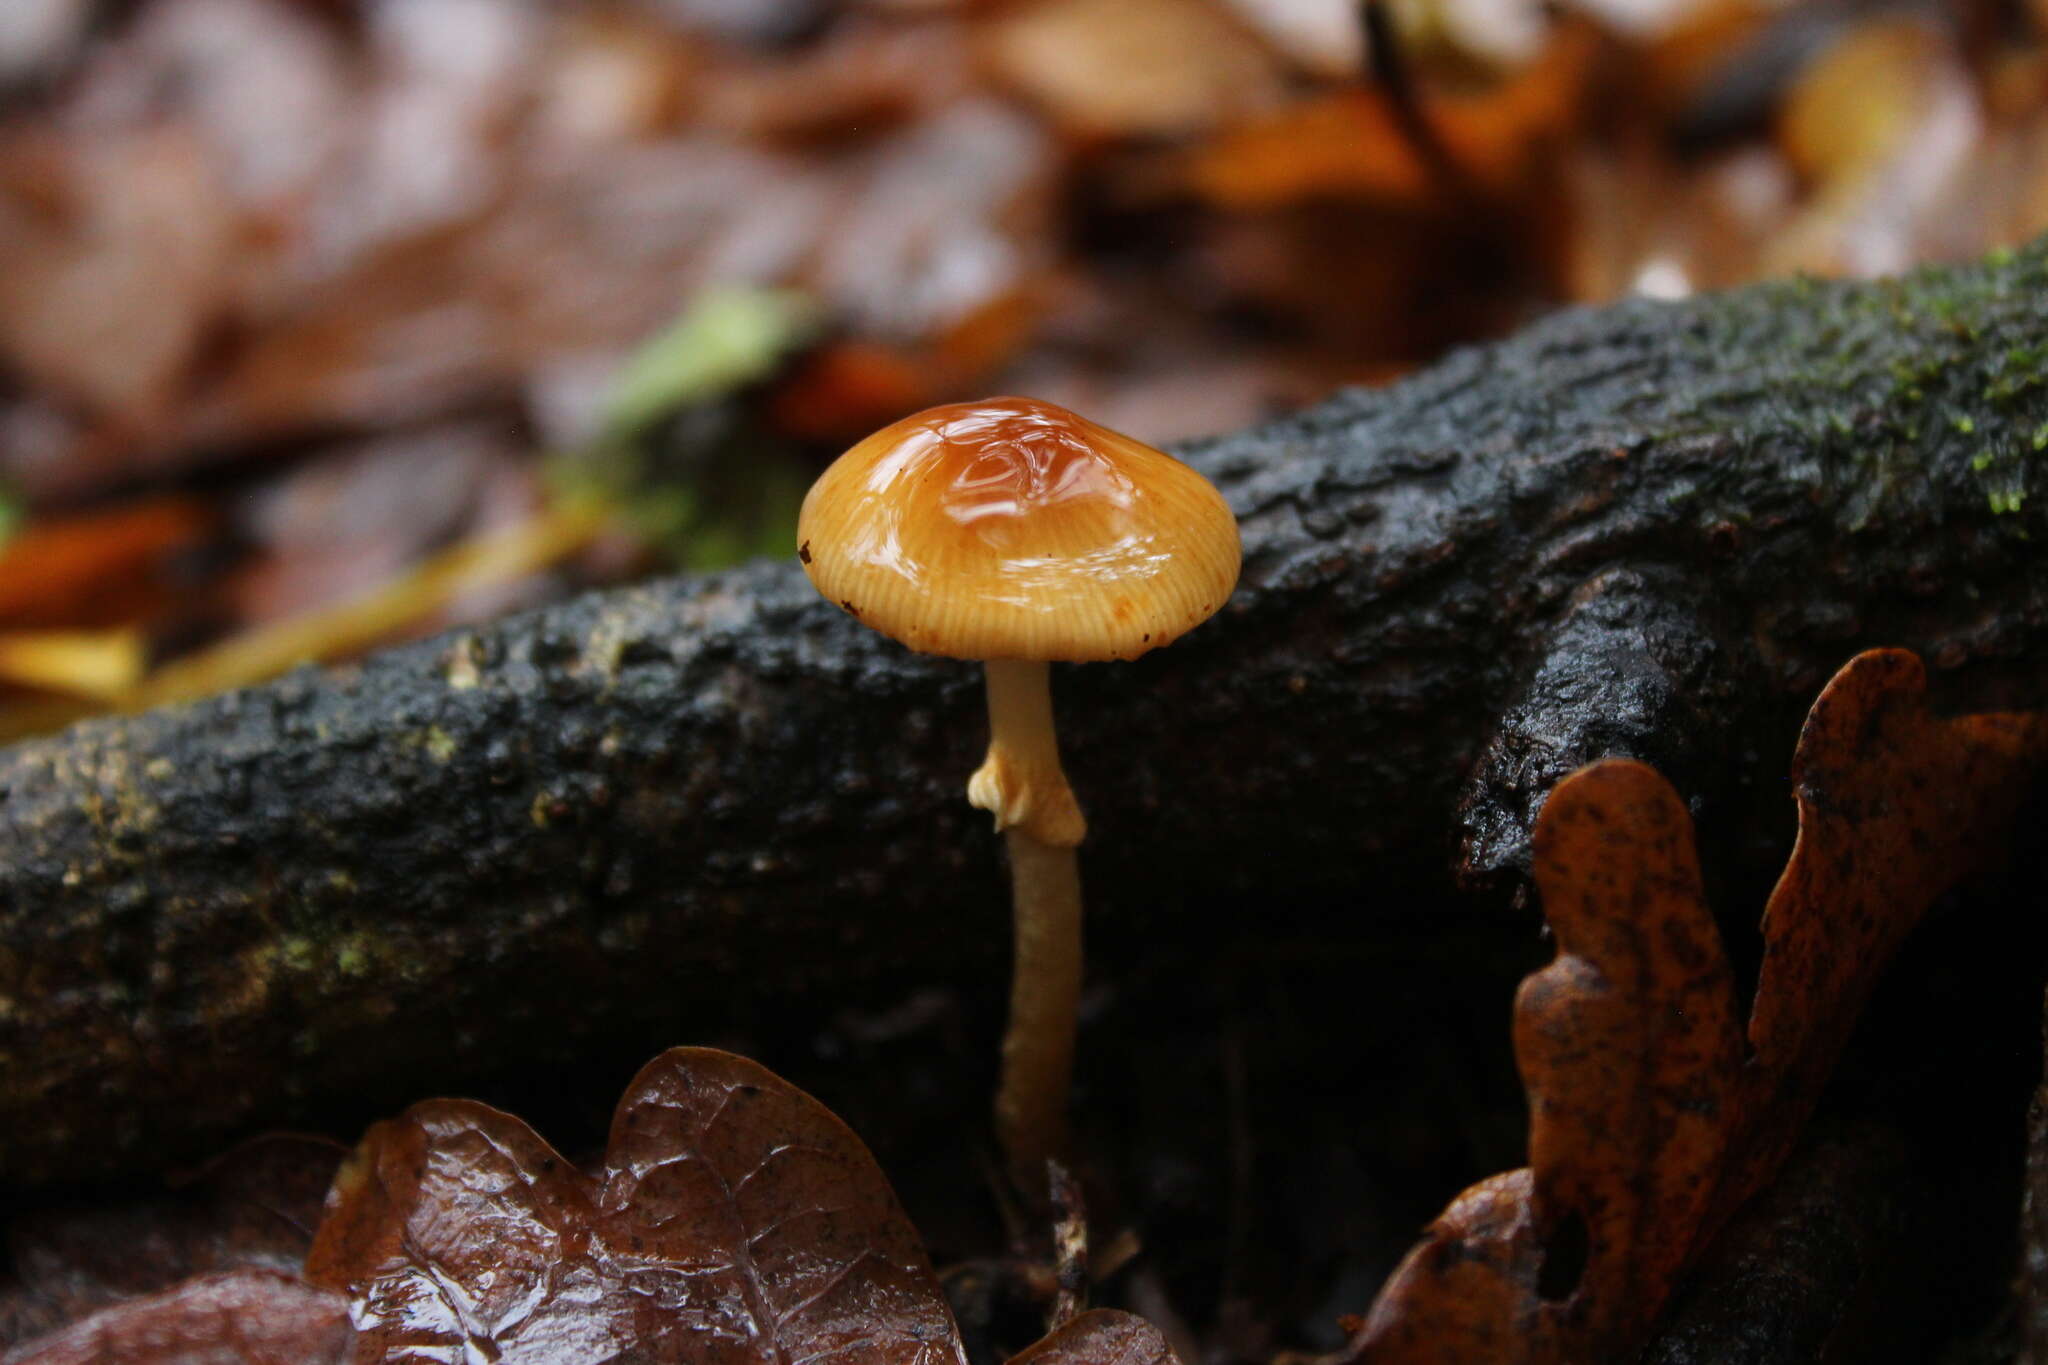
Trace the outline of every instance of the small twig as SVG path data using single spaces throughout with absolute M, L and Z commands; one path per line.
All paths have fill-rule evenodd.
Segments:
M 1056 1292 L 1047 1330 L 1057 1330 L 1086 1310 L 1088 1297 L 1088 1244 L 1085 1199 L 1079 1183 L 1065 1166 L 1057 1160 L 1047 1160 L 1050 1192 L 1055 1213 L 1054 1238 Z
M 1485 198 L 1443 138 L 1433 117 L 1425 106 L 1384 0 L 1362 0 L 1359 9 L 1368 81 L 1384 91 L 1398 131 L 1416 155 L 1442 195 L 1452 206 L 1461 209 L 1477 208 Z

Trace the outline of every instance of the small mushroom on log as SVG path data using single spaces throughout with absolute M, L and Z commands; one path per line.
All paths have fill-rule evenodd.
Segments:
M 1134 660 L 1206 621 L 1229 596 L 1239 571 L 1239 538 L 1231 511 L 1205 479 L 1164 453 L 1040 399 L 1002 397 L 934 408 L 906 417 L 859 442 L 824 472 L 805 499 L 798 526 L 799 558 L 816 589 L 872 628 L 918 651 L 985 664 L 990 738 L 986 757 L 966 786 L 970 804 L 992 813 L 1009 855 L 1015 925 L 1011 1006 L 994 1114 L 1013 1182 L 1034 1203 L 1047 1201 L 1049 1162 L 1066 1158 L 1067 1113 L 1083 964 L 1082 900 L 1076 853 L 1087 824 L 1061 766 L 1051 698 L 1051 662 Z
M 1709 846 L 1747 849 L 1755 818 L 1789 829 L 1781 759 L 1819 683 L 1859 648 L 1898 644 L 1925 656 L 1952 700 L 1980 708 L 2038 706 L 2048 626 L 2048 241 L 1980 263 L 1871 284 L 1786 282 L 1675 303 L 1636 301 L 1553 316 L 1504 343 L 1459 351 L 1414 378 L 1179 452 L 1218 485 L 1242 523 L 1245 575 L 1231 605 L 1161 666 L 1151 659 L 1073 678 L 1069 766 L 1108 857 L 1086 863 L 1102 938 L 1159 928 L 1186 935 L 1202 907 L 1326 903 L 1401 884 L 1450 906 L 1497 907 L 1498 896 L 1457 898 L 1447 873 L 1508 887 L 1527 863 L 1529 819 L 1557 777 L 1604 754 L 1649 760 L 1688 796 Z M 364 1114 L 548 1055 L 636 1057 L 756 1002 L 872 992 L 964 967 L 1001 981 L 1001 905 L 983 891 L 999 876 L 956 791 L 981 733 L 973 666 L 905 654 L 816 597 L 791 561 L 611 592 L 187 707 L 91 723 L 0 755 L 0 1187 L 154 1167 L 346 1098 Z

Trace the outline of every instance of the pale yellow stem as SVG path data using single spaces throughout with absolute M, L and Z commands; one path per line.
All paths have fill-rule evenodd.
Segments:
M 1047 1199 L 1047 1159 L 1064 1155 L 1083 956 L 1079 875 L 1073 846 L 1049 846 L 1014 828 L 1007 833 L 1015 907 L 1015 955 L 1008 1027 L 1003 1044 L 1002 1073 L 995 1108 L 997 1128 L 1016 1186 L 1037 1204 Z
M 1048 666 L 1042 662 L 992 661 L 987 664 L 991 737 L 988 757 L 969 784 L 970 801 L 995 814 L 997 827 L 1005 832 L 1012 870 L 1015 947 L 1011 1000 L 996 1107 L 996 1124 L 1014 1181 L 1032 1200 L 1046 1198 L 1046 1159 L 1063 1154 L 1083 956 L 1079 876 L 1074 848 L 1085 834 L 1085 824 L 1060 765 L 1051 712 Z
M 1045 845 L 1071 848 L 1085 837 L 1086 825 L 1061 767 L 1052 717 L 1048 663 L 994 659 L 985 664 L 991 737 L 985 761 L 969 781 L 968 794 L 971 805 L 993 812 L 997 831 L 1020 828 Z

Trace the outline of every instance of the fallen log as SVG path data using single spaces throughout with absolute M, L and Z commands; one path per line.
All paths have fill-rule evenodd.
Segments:
M 1921 652 L 1953 698 L 1979 708 L 2039 704 L 2048 633 L 2048 241 L 1982 264 L 1874 284 L 1778 283 L 1674 304 L 1640 301 L 1555 316 L 1505 343 L 1460 351 L 1419 376 L 1182 452 L 1222 487 L 1244 527 L 1244 583 L 1214 623 L 1136 664 L 1068 669 L 1055 684 L 1072 774 L 1092 824 L 1082 860 L 1099 933 L 1199 932 L 1228 907 L 1500 903 L 1447 895 L 1452 865 L 1480 885 L 1514 886 L 1536 805 L 1559 775 L 1603 754 L 1647 759 L 1689 796 L 1710 854 L 1771 870 L 1791 813 L 1783 786 L 1793 733 L 1818 684 L 1859 648 L 1897 644 Z M 960 795 L 984 738 L 977 669 L 907 654 L 815 598 L 793 560 L 607 593 L 187 707 L 87 724 L 0 755 L 0 1187 L 151 1168 L 347 1097 L 367 1113 L 507 1067 L 636 1037 L 635 1058 L 738 1012 L 964 971 L 979 992 L 1000 993 L 1007 928 L 994 840 Z

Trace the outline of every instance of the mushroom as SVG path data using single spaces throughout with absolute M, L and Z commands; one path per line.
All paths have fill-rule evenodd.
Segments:
M 985 662 L 991 736 L 986 759 L 967 785 L 970 803 L 991 812 L 1009 847 L 1015 916 L 1015 963 L 995 1119 L 1014 1180 L 1041 1199 L 1047 1159 L 1062 1151 L 1082 964 L 1079 877 L 1074 851 L 1087 827 L 1060 764 L 1050 700 L 1049 663 L 1132 659 L 1177 638 L 1217 610 L 1235 586 L 1241 560 L 1237 523 L 1208 480 L 1169 455 L 1042 400 L 1008 397 L 932 408 L 901 420 L 856 444 L 827 469 L 807 494 L 798 523 L 799 557 L 818 591 L 865 624 L 921 652 Z

